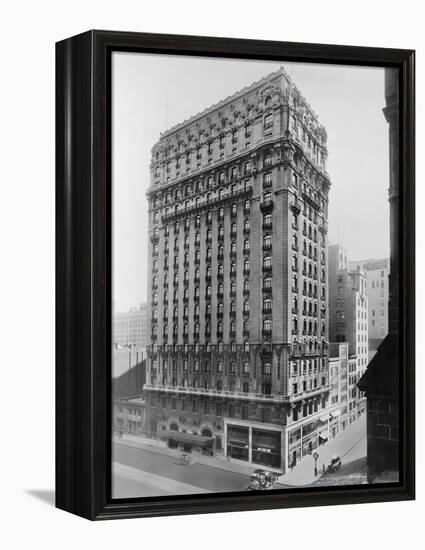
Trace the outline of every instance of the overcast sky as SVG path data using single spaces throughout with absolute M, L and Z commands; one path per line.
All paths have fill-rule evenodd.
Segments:
M 115 52 L 112 58 L 112 84 L 113 242 L 113 297 L 116 310 L 124 311 L 147 300 L 147 214 L 146 191 L 149 185 L 149 168 L 151 149 L 163 131 L 283 66 L 290 75 L 327 130 L 329 154 L 327 168 L 331 181 L 329 216 L 329 243 L 342 243 L 347 249 L 351 260 L 388 257 L 389 253 L 388 162 L 388 127 L 382 112 L 384 104 L 384 69 L 313 64 L 287 63 L 277 64 L 273 62 L 158 55 Z

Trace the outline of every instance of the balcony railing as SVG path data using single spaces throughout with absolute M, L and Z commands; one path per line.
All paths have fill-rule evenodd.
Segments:
M 197 210 L 211 206 L 225 201 L 230 198 L 234 199 L 242 196 L 252 194 L 252 188 L 250 187 L 233 192 L 224 193 L 220 196 L 213 199 L 207 200 L 200 202 L 196 205 L 191 206 L 182 208 L 168 214 L 164 214 L 162 217 L 163 222 L 177 217 L 186 215 Z
M 264 201 L 260 204 L 260 208 L 262 212 L 265 212 L 273 210 L 273 200 L 268 200 Z

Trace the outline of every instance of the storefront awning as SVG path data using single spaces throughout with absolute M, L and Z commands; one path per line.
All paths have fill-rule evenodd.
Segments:
M 174 430 L 162 430 L 159 434 L 160 437 L 170 439 L 174 441 L 186 444 L 194 445 L 203 447 L 212 444 L 214 438 L 203 436 L 197 435 L 190 433 L 181 432 Z
M 324 431 L 319 434 L 319 436 L 322 440 L 326 440 L 329 439 L 329 434 L 327 430 Z
M 330 416 L 326 415 L 321 417 L 318 419 L 322 422 L 327 422 L 329 418 L 329 417 Z
M 331 412 L 330 415 L 334 418 L 338 416 L 340 416 L 341 412 L 338 408 L 337 410 Z

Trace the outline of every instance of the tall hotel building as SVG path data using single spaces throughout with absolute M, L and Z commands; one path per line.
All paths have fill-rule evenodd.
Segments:
M 149 211 L 149 285 L 150 305 L 146 395 L 145 431 L 168 442 L 169 446 L 286 470 L 319 444 L 320 419 L 329 405 L 327 283 L 327 229 L 329 177 L 325 169 L 327 133 L 312 110 L 283 68 L 163 133 L 152 149 L 151 184 L 148 191 Z

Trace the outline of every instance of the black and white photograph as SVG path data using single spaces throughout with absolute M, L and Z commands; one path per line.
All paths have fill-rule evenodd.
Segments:
M 399 323 L 399 105 L 398 68 L 184 56 L 117 51 L 111 57 L 112 302 L 111 321 L 111 475 L 113 499 L 399 483 Z

